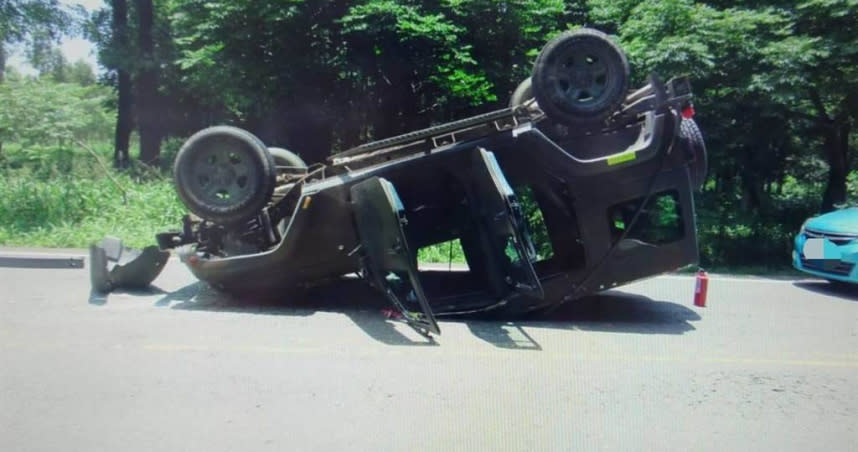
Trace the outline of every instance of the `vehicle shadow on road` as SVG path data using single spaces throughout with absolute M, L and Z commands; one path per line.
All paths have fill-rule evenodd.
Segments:
M 110 293 L 102 293 L 90 288 L 88 303 L 95 306 L 101 306 L 106 305 L 111 294 L 122 295 L 142 296 L 161 295 L 169 294 L 162 289 L 154 286 L 149 286 L 148 288 L 142 289 L 119 289 L 115 290 Z
M 464 323 L 474 336 L 498 348 L 537 351 L 543 349 L 530 333 L 535 329 L 553 329 L 641 334 L 661 334 L 678 335 L 695 329 L 689 322 L 699 320 L 701 316 L 683 305 L 666 301 L 656 301 L 644 296 L 614 290 L 568 303 L 551 313 L 531 315 L 525 318 L 507 318 L 495 314 L 490 317 L 442 318 L 442 323 L 455 322 Z M 284 293 L 247 293 L 240 295 L 231 295 L 214 289 L 202 282 L 196 282 L 164 295 L 155 302 L 155 306 L 176 309 L 244 313 L 267 315 L 310 316 L 318 312 L 333 312 L 344 314 L 371 338 L 388 345 L 435 346 L 436 342 L 414 334 L 406 335 L 402 330 L 411 332 L 383 316 L 382 311 L 390 308 L 387 300 L 376 291 L 359 280 L 343 280 L 332 284 Z
M 496 321 L 466 320 L 467 326 L 475 336 L 501 348 L 540 350 L 541 346 L 525 331 L 537 329 L 551 329 L 640 334 L 680 335 L 695 329 L 690 322 L 700 320 L 700 316 L 692 310 L 680 304 L 666 301 L 656 301 L 644 296 L 613 290 L 570 302 L 551 312 L 532 315 L 524 319 L 505 319 L 501 317 Z
M 430 338 L 425 338 L 416 334 L 410 336 L 403 333 L 395 324 L 384 317 L 380 311 L 391 308 L 384 298 L 364 283 L 347 281 L 327 286 L 323 286 L 286 292 L 249 292 L 239 295 L 229 294 L 215 289 L 202 282 L 195 282 L 165 295 L 155 302 L 155 306 L 183 310 L 196 310 L 268 315 L 309 316 L 319 312 L 334 312 L 346 315 L 369 336 L 378 341 L 390 345 L 437 346 L 437 342 Z
M 836 283 L 825 281 L 795 281 L 793 286 L 823 295 L 854 301 L 858 301 L 858 285 L 850 285 L 846 283 Z
M 695 329 L 689 322 L 700 320 L 700 314 L 681 304 L 668 301 L 658 301 L 645 296 L 616 290 L 611 290 L 568 303 L 552 313 L 535 317 L 527 322 L 529 326 L 546 328 L 643 334 L 679 335 Z

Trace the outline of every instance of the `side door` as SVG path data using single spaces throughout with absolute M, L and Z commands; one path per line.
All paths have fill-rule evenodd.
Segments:
M 398 311 L 402 313 L 404 321 L 419 333 L 428 337 L 429 333 L 441 334 L 437 323 L 419 280 L 416 264 L 409 246 L 403 229 L 407 222 L 403 205 L 392 183 L 382 178 L 374 177 L 351 186 L 351 199 L 361 245 L 362 266 L 366 277 L 371 281 L 373 285 L 384 293 Z
M 476 148 L 472 155 L 470 171 L 464 174 L 468 188 L 468 201 L 475 219 L 476 228 L 486 270 L 490 281 L 494 281 L 495 291 L 509 292 L 514 291 L 527 296 L 540 299 L 544 298 L 544 292 L 532 263 L 536 260 L 536 254 L 519 201 L 503 173 L 494 154 L 482 148 Z

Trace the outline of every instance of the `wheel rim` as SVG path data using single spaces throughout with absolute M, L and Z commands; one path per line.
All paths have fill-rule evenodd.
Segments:
M 592 46 L 586 46 L 578 43 L 573 46 L 567 46 L 566 50 L 557 55 L 551 63 L 547 79 L 551 92 L 551 97 L 556 105 L 561 106 L 572 105 L 585 108 L 598 103 L 610 88 L 611 76 L 611 70 L 609 62 L 609 55 L 602 49 Z
M 237 146 L 222 142 L 214 142 L 204 149 L 200 151 L 191 169 L 190 180 L 193 191 L 201 201 L 214 205 L 225 206 L 232 206 L 245 202 L 253 196 L 256 191 L 260 174 L 257 166 L 253 163 L 252 154 L 242 145 Z

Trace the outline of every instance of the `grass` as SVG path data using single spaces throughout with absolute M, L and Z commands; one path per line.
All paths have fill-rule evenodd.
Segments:
M 465 264 L 464 252 L 458 239 L 450 241 L 436 244 L 418 249 L 418 261 L 422 263 L 446 263 L 451 262 L 455 264 Z
M 185 211 L 176 194 L 168 177 L 157 173 L 147 175 L 145 179 L 131 173 L 112 173 L 112 178 L 91 169 L 78 169 L 67 173 L 35 171 L 29 169 L 3 170 L 0 182 L 0 244 L 12 246 L 63 247 L 85 247 L 107 235 L 119 236 L 128 245 L 138 247 L 154 244 L 154 233 L 177 228 Z

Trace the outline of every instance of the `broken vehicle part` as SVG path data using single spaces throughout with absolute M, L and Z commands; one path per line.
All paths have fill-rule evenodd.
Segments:
M 114 237 L 105 237 L 100 243 L 90 245 L 90 274 L 92 287 L 98 293 L 108 293 L 117 289 L 143 289 L 149 286 L 161 272 L 171 253 L 160 250 L 158 246 L 150 246 L 141 250 L 125 247 L 119 239 Z

